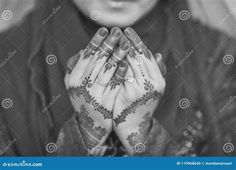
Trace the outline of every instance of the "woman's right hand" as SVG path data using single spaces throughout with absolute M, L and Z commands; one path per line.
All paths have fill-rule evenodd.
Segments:
M 101 145 L 103 144 L 110 133 L 112 129 L 112 112 L 113 106 L 128 67 L 126 63 L 122 62 L 123 59 L 129 51 L 129 44 L 127 43 L 120 44 L 117 49 L 116 47 L 119 43 L 122 33 L 120 29 L 116 27 L 111 29 L 109 36 L 107 28 L 100 28 L 89 43 L 85 50 L 82 50 L 76 55 L 71 58 L 68 63 L 68 70 L 65 79 L 65 84 L 70 96 L 71 101 L 76 113 L 78 123 L 84 142 L 87 146 L 88 150 L 90 154 L 96 154 Z M 114 74 L 121 79 L 112 80 L 112 78 Z

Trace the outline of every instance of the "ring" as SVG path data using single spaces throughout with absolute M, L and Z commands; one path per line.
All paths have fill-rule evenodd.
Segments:
M 113 58 L 113 56 L 116 61 L 113 61 L 117 63 L 121 61 L 122 60 L 113 53 L 111 58 Z
M 120 58 L 119 58 L 115 55 L 114 54 L 113 52 L 112 57 L 109 58 L 107 62 L 108 64 L 108 65 L 116 67 L 117 65 L 121 60 Z
M 104 56 L 108 58 L 112 52 L 112 47 L 111 47 L 106 43 L 104 41 L 101 47 L 99 47 L 98 59 L 104 58 L 102 57 Z
M 110 67 L 109 68 L 109 70 L 112 66 L 115 67 L 117 66 L 117 62 L 116 62 L 111 58 L 109 58 L 106 64 L 106 66 Z
M 121 83 L 125 81 L 125 78 L 118 76 L 120 75 L 115 74 L 114 76 L 117 81 L 121 82 Z
M 134 82 L 134 78 L 132 77 L 126 77 L 125 80 L 126 81 L 131 84 Z
M 90 42 L 85 49 L 83 55 L 84 55 L 84 59 L 86 59 L 92 54 L 93 56 L 96 52 L 99 46 L 92 42 Z
M 88 47 L 96 51 L 97 50 L 99 46 L 93 42 L 90 42 L 88 45 Z

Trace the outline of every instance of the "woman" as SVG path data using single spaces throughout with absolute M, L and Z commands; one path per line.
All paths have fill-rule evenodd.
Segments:
M 235 52 L 235 42 L 215 30 L 210 30 L 199 23 L 183 17 L 187 10 L 185 2 L 154 0 L 143 1 L 139 0 L 122 1 L 110 0 L 88 1 L 74 0 L 72 1 L 53 1 L 48 5 L 48 1 L 42 2 L 20 27 L 15 28 L 1 36 L 1 54 L 8 56 L 1 69 L 1 92 L 2 102 L 1 117 L 2 135 L 1 148 L 3 155 L 43 155 L 47 154 L 70 155 L 164 155 L 226 155 L 235 154 L 234 148 L 235 138 L 235 65 L 234 60 Z M 161 55 L 168 71 L 167 75 L 164 66 Z M 6 106 L 6 101 L 11 104 Z

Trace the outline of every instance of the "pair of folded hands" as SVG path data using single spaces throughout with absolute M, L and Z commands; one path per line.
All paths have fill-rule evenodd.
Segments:
M 78 123 L 82 132 L 83 138 L 87 145 L 88 150 L 91 154 L 95 154 L 104 143 L 113 129 L 130 154 L 135 154 L 140 146 L 145 148 L 145 141 L 152 125 L 152 116 L 165 89 L 165 82 L 164 75 L 166 71 L 165 67 L 163 63 L 161 53 L 153 56 L 136 32 L 132 28 L 128 27 L 122 32 L 120 28 L 114 27 L 110 31 L 102 26 L 95 34 L 85 49 L 69 59 L 67 72 L 65 78 L 65 84 L 70 96 L 71 101 L 75 110 Z

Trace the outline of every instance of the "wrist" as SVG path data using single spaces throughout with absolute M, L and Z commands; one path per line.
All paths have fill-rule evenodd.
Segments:
M 123 144 L 130 155 L 134 155 L 141 154 L 144 152 L 145 152 L 147 146 L 146 145 L 146 139 L 147 139 L 152 127 L 152 118 L 149 118 L 149 119 L 140 123 L 139 126 L 125 125 L 117 127 L 114 128 L 117 135 L 122 143 Z

